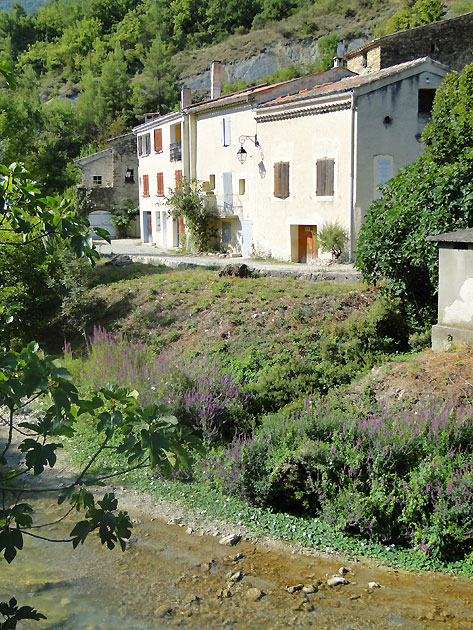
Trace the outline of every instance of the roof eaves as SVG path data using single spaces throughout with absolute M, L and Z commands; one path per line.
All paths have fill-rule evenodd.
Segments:
M 113 153 L 113 148 L 108 148 L 98 152 L 97 152 L 88 156 L 85 156 L 74 161 L 74 164 L 83 165 L 101 158 Z
M 459 230 L 452 232 L 445 233 L 437 235 L 433 235 L 426 237 L 426 240 L 434 242 L 473 243 L 473 229 L 466 229 L 464 230 Z

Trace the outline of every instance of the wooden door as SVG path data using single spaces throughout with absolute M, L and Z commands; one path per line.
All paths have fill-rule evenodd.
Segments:
M 314 225 L 299 225 L 298 234 L 298 243 L 299 251 L 298 249 L 299 262 L 304 262 L 306 263 L 318 257 L 318 251 L 315 245 L 315 235 L 318 227 Z
M 185 228 L 184 219 L 183 217 L 179 215 L 178 218 L 178 245 L 182 247 L 185 246 L 186 242 Z

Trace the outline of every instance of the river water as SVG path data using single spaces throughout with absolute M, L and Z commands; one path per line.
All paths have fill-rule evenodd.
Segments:
M 230 628 L 260 630 L 292 627 L 343 630 L 441 628 L 470 630 L 473 626 L 473 581 L 432 574 L 414 574 L 381 567 L 369 562 L 346 562 L 337 557 L 294 554 L 291 550 L 243 541 L 232 547 L 220 546 L 217 537 L 186 533 L 186 526 L 172 525 L 135 507 L 131 512 L 135 522 L 132 541 L 126 552 L 105 550 L 94 537 L 73 552 L 70 545 L 27 539 L 24 550 L 10 566 L 0 560 L 0 601 L 15 595 L 20 604 L 32 605 L 49 617 L 46 621 L 22 623 L 19 628 L 75 630 L 145 630 L 182 627 L 200 630 Z M 34 505 L 45 521 L 56 519 L 63 511 L 43 499 Z M 345 577 L 350 584 L 330 588 L 326 578 L 337 574 L 342 566 L 349 570 Z M 71 530 L 71 521 L 48 529 L 48 537 L 64 537 Z M 288 592 L 287 587 L 299 585 L 314 586 L 314 593 Z M 368 582 L 377 582 L 382 588 L 368 588 Z M 238 579 L 229 579 L 236 572 Z

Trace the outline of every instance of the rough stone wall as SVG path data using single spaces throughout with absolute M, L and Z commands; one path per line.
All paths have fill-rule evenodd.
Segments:
M 113 168 L 112 157 L 109 153 L 105 153 L 104 155 L 97 159 L 84 165 L 81 167 L 82 175 L 82 183 L 87 187 L 93 187 L 93 176 L 97 175 L 102 177 L 102 187 L 111 187 L 113 184 Z
M 132 134 L 129 134 L 113 139 L 110 143 L 113 149 L 113 163 L 112 167 L 113 175 L 113 203 L 118 207 L 123 199 L 130 199 L 138 206 L 139 202 L 138 191 L 138 161 L 136 147 L 136 137 Z M 125 176 L 128 169 L 133 170 L 134 182 L 125 181 Z
M 460 71 L 464 66 L 473 61 L 473 13 L 469 13 L 462 16 L 397 33 L 380 38 L 371 48 L 362 49 L 352 57 L 348 55 L 348 69 L 362 74 L 387 67 L 418 58 L 427 56 L 446 65 L 453 70 Z M 376 55 L 380 55 L 380 59 L 376 60 Z
M 92 188 L 82 187 L 78 187 L 77 192 L 77 199 L 80 207 L 83 205 L 86 214 L 96 210 L 105 210 L 109 211 L 115 205 L 114 202 L 113 188 L 101 187 Z

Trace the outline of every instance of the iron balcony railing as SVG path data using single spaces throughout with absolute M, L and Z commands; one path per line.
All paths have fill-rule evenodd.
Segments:
M 238 195 L 231 194 L 224 194 L 218 195 L 207 193 L 206 199 L 207 201 L 207 205 L 213 215 L 221 218 L 238 216 L 239 213 L 242 209 L 242 204 Z

